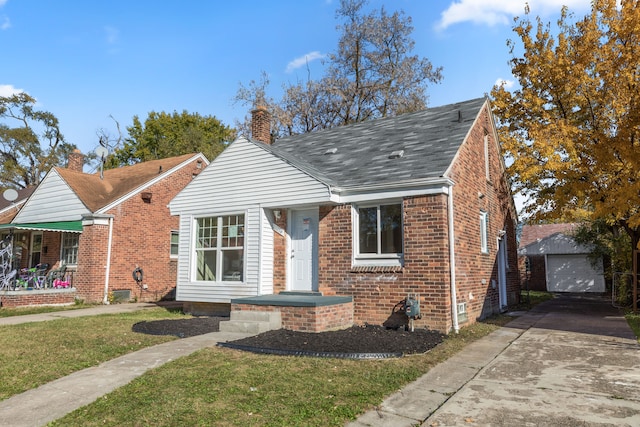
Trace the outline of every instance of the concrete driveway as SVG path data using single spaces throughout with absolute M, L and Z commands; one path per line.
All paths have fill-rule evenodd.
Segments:
M 609 300 L 594 296 L 559 295 L 556 299 L 543 303 L 519 319 L 509 324 L 508 328 L 523 328 L 522 333 L 420 425 L 429 427 L 447 426 L 640 426 L 640 345 L 620 312 L 612 307 Z

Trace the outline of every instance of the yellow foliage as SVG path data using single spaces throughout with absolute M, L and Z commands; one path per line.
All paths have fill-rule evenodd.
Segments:
M 637 233 L 640 227 L 640 0 L 622 0 L 620 8 L 615 0 L 593 0 L 591 13 L 578 20 L 564 7 L 556 28 L 542 22 L 539 16 L 532 21 L 528 14 L 517 21 L 514 30 L 521 42 L 522 56 L 516 56 L 516 41 L 507 41 L 513 56 L 511 62 L 513 75 L 518 79 L 519 87 L 512 91 L 496 85 L 492 92 L 493 104 L 499 127 L 499 133 L 515 189 L 534 196 L 538 202 L 530 213 L 538 218 L 556 220 L 601 218 Z

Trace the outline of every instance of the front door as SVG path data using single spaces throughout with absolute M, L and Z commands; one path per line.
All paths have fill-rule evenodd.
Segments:
M 318 223 L 318 213 L 317 209 L 310 209 L 308 210 L 293 210 L 291 213 L 291 225 L 290 234 L 291 238 L 290 255 L 291 262 L 290 265 L 291 272 L 290 277 L 290 290 L 295 291 L 312 291 L 317 290 L 317 245 Z

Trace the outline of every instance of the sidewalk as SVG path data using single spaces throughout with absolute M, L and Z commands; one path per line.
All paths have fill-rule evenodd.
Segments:
M 220 341 L 235 340 L 249 336 L 245 334 L 214 332 L 207 334 L 180 339 L 143 349 L 103 363 L 98 366 L 85 369 L 10 398 L 0 402 L 0 424 L 4 427 L 29 427 L 42 426 L 94 401 L 98 398 L 118 388 L 127 384 L 147 371 L 206 347 L 214 346 Z M 103 314 L 136 311 L 141 309 L 157 307 L 156 304 L 121 304 L 96 306 L 91 308 L 48 313 L 0 318 L 0 325 L 6 325 Z

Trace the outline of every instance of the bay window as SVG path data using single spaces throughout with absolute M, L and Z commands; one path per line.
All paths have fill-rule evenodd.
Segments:
M 229 215 L 212 217 L 198 218 L 196 222 L 196 266 L 195 279 L 199 281 L 212 281 L 216 282 L 227 281 L 243 281 L 244 231 L 244 215 Z

